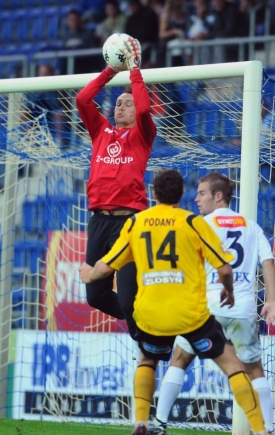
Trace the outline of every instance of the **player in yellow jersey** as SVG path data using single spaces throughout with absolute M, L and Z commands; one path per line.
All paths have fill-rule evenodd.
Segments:
M 183 178 L 177 171 L 168 169 L 159 172 L 154 179 L 154 193 L 158 204 L 129 218 L 122 229 L 119 237 L 108 254 L 96 263 L 94 267 L 86 265 L 79 269 L 82 281 L 86 283 L 104 278 L 132 260 L 136 262 L 138 289 L 134 305 L 134 316 L 138 329 L 137 339 L 142 352 L 142 356 L 136 371 L 134 381 L 135 407 L 136 422 L 132 435 L 146 435 L 151 401 L 155 390 L 155 370 L 159 360 L 169 361 L 176 335 L 181 335 L 187 339 L 196 353 L 201 358 L 212 358 L 229 378 L 230 385 L 235 398 L 246 414 L 254 434 L 266 434 L 262 415 L 257 394 L 254 390 L 242 364 L 236 356 L 233 346 L 226 340 L 221 326 L 210 313 L 207 307 L 206 292 L 206 273 L 204 267 L 205 258 L 218 272 L 219 278 L 223 286 L 221 293 L 221 306 L 227 305 L 231 308 L 234 304 L 232 268 L 228 263 L 234 259 L 233 255 L 223 250 L 221 241 L 204 219 L 178 207 L 183 191 Z

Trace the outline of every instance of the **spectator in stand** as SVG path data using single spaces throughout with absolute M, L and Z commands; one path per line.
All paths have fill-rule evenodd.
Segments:
M 66 15 L 66 25 L 68 29 L 67 35 L 64 41 L 64 49 L 69 50 L 76 50 L 92 48 L 99 48 L 100 46 L 99 42 L 95 34 L 92 30 L 86 28 L 83 22 L 81 13 L 78 9 L 73 9 Z M 73 73 L 75 74 L 96 72 L 101 70 L 104 64 L 101 53 L 93 56 L 79 56 L 75 58 L 74 69 Z M 62 74 L 67 74 L 67 60 L 65 57 L 61 69 Z
M 194 41 L 200 41 L 204 40 L 209 39 L 209 30 L 211 22 L 211 17 L 209 4 L 209 0 L 194 0 L 194 11 L 189 15 L 189 19 L 187 25 L 187 30 L 186 34 L 187 36 L 187 40 Z M 211 48 L 207 47 L 199 47 L 199 54 L 197 59 L 196 64 L 207 64 L 209 61 Z M 191 50 L 186 51 L 187 56 L 188 54 L 189 64 L 194 64 L 194 59 Z
M 150 60 L 151 52 L 152 48 L 155 48 L 158 42 L 158 36 L 159 22 L 158 17 L 154 10 L 149 6 L 143 6 L 139 0 L 128 0 L 128 9 L 129 15 L 127 18 L 125 26 L 125 33 L 126 33 L 140 41 L 142 49 L 142 55 L 145 62 Z
M 266 0 L 240 0 L 239 9 L 242 16 L 242 22 L 243 24 L 242 29 L 241 36 L 262 36 L 266 34 L 270 34 L 271 22 L 267 23 L 266 20 L 267 4 Z M 256 50 L 261 50 L 265 47 L 263 43 L 258 43 L 254 46 Z M 246 45 L 246 59 L 248 59 L 248 48 Z
M 235 3 L 224 0 L 211 0 L 212 8 L 211 26 L 209 32 L 209 39 L 224 38 L 228 38 L 240 36 L 240 29 L 242 28 L 241 17 L 238 7 Z M 233 45 L 231 46 L 219 46 L 213 47 L 211 51 L 212 55 L 212 58 L 209 63 L 219 63 L 237 61 L 238 59 L 238 47 Z
M 177 47 L 180 41 L 185 38 L 186 27 L 187 23 L 187 16 L 185 8 L 185 0 L 166 0 L 163 12 L 160 17 L 159 32 L 159 36 L 162 52 L 166 52 L 167 48 L 172 51 L 171 52 L 173 60 L 172 62 L 172 66 L 180 66 L 186 63 L 183 56 L 182 49 Z
M 248 36 L 249 34 L 249 27 L 250 23 L 249 12 L 251 4 L 251 1 L 249 0 L 240 0 L 239 5 L 239 12 L 241 17 L 242 25 L 239 31 L 240 36 Z
M 99 23 L 100 22 L 105 19 L 105 13 L 104 8 L 105 4 L 104 0 L 83 0 L 77 3 L 83 12 L 82 18 L 83 18 L 85 22 Z
M 165 0 L 150 0 L 149 3 L 149 4 L 151 7 L 155 12 L 159 18 L 163 12 L 165 3 Z
M 251 9 L 255 8 L 255 36 L 259 36 L 271 33 L 270 32 L 270 27 L 269 25 L 267 29 L 266 27 L 266 23 L 267 24 L 265 21 L 266 17 L 266 13 L 268 5 L 268 2 L 265 0 L 251 0 Z
M 270 22 L 270 34 L 275 34 L 275 0 L 271 0 L 269 1 L 270 15 L 271 15 Z
M 124 33 L 125 25 L 127 17 L 125 14 L 120 11 L 119 4 L 117 0 L 106 0 L 105 5 L 105 10 L 106 18 L 96 26 L 96 35 L 99 39 L 102 46 L 106 39 L 111 35 L 115 33 Z
M 21 111 L 20 119 L 25 132 L 28 132 L 37 122 L 41 125 L 43 129 L 49 129 L 55 142 L 61 147 L 67 146 L 69 142 L 69 126 L 64 110 L 65 107 L 62 104 L 59 91 L 36 91 L 32 92 L 28 92 L 25 96 L 23 107 L 26 109 Z M 44 61 L 41 61 L 38 65 L 37 72 L 37 76 L 40 77 L 55 76 L 55 70 L 51 64 Z

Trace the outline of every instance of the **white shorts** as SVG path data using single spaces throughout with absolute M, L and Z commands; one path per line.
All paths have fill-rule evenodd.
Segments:
M 261 358 L 261 345 L 256 317 L 252 317 L 245 319 L 231 318 L 215 316 L 217 321 L 223 326 L 224 332 L 227 338 L 231 340 L 234 346 L 236 353 L 241 361 L 245 363 L 251 363 L 259 361 Z M 178 335 L 175 342 L 185 351 L 193 355 L 195 354 L 194 350 L 186 339 Z
M 185 338 L 181 336 L 177 336 L 175 341 L 175 345 L 177 345 L 187 352 L 188 353 L 192 355 L 196 355 L 196 354 L 193 349 L 189 342 Z
M 261 358 L 261 345 L 257 321 L 257 317 L 252 316 L 246 319 L 231 318 L 216 316 L 216 320 L 222 325 L 226 336 L 231 340 L 235 349 L 237 355 L 242 362 L 247 363 L 251 363 L 259 361 Z

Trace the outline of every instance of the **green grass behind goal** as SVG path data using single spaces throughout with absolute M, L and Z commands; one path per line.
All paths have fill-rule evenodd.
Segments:
M 28 420 L 0 419 L 0 434 L 7 435 L 131 435 L 132 427 L 119 425 L 96 425 L 88 423 L 77 423 L 67 422 L 63 423 L 44 421 Z M 169 428 L 167 431 L 167 435 L 220 435 L 225 434 L 225 432 L 218 432 L 184 429 L 179 429 Z

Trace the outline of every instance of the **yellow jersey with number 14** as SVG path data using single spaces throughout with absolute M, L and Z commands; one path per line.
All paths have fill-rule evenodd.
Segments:
M 210 315 L 207 305 L 206 294 L 206 274 L 204 266 L 204 258 L 216 269 L 233 260 L 234 256 L 230 253 L 223 250 L 221 241 L 204 219 L 185 210 L 168 205 L 160 204 L 141 212 L 128 219 L 122 229 L 119 237 L 108 254 L 103 257 L 102 261 L 117 271 L 124 265 L 131 261 L 135 261 L 137 269 L 137 277 L 138 289 L 134 304 L 134 318 L 139 328 L 145 332 L 156 336 L 163 335 L 168 336 L 188 333 L 195 330 L 204 324 Z

